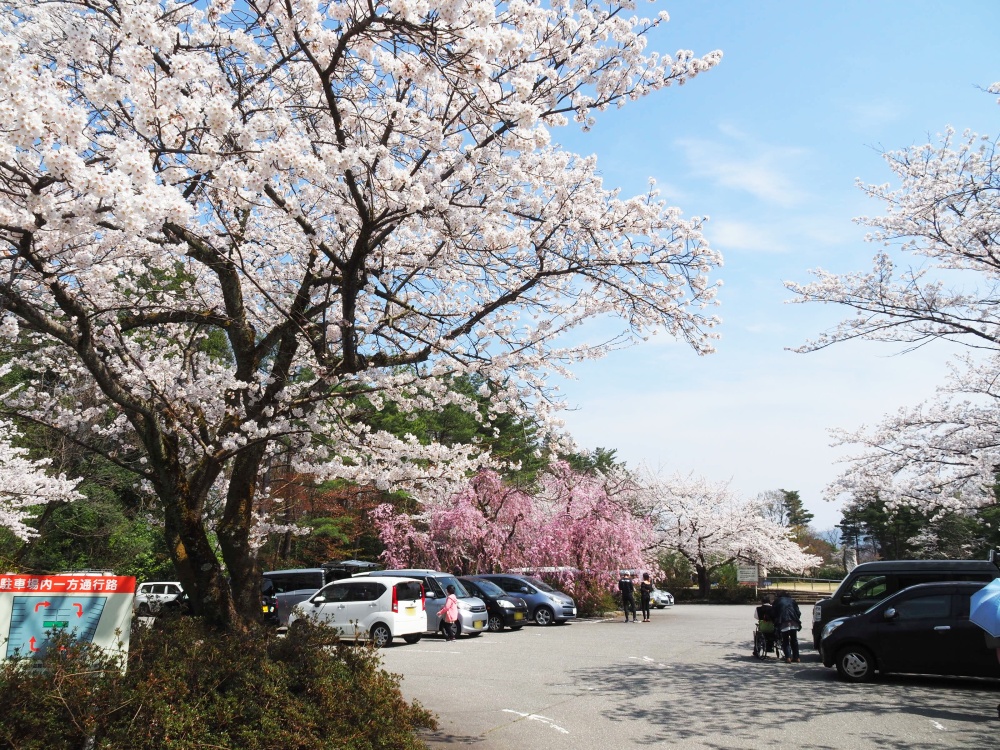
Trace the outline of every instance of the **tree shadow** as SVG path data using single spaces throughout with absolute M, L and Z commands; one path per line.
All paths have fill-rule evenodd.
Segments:
M 879 729 L 878 723 L 864 718 L 881 713 L 904 713 L 929 721 L 950 722 L 952 732 L 961 732 L 961 747 L 995 747 L 998 729 L 996 706 L 1000 681 L 891 674 L 871 684 L 850 684 L 839 681 L 834 670 L 822 667 L 816 654 L 810 654 L 804 663 L 789 665 L 773 658 L 763 661 L 735 654 L 713 663 L 679 665 L 676 669 L 664 664 L 630 663 L 573 671 L 577 688 L 606 698 L 606 707 L 601 710 L 602 717 L 612 723 L 638 722 L 645 731 L 632 741 L 641 745 L 680 744 L 689 739 L 707 747 L 729 750 L 759 745 L 763 733 L 833 715 L 844 717 L 842 732 L 825 740 L 820 736 L 810 745 L 797 745 L 821 750 L 845 747 L 849 737 L 853 745 L 872 745 L 891 750 L 912 750 L 913 738 L 887 735 Z M 787 696 L 794 707 L 785 705 L 781 696 Z M 959 738 L 951 733 L 952 743 Z

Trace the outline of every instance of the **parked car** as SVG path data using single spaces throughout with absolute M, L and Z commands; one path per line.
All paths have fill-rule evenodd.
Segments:
M 1000 666 L 994 648 L 987 648 L 985 632 L 969 620 L 970 599 L 985 583 L 956 581 L 920 584 L 906 588 L 884 599 L 857 616 L 837 618 L 825 624 L 821 637 L 821 656 L 825 667 L 835 666 L 841 678 L 853 682 L 865 682 L 873 679 L 876 671 L 883 673 L 913 673 L 989 677 L 1000 677 Z
M 819 650 L 822 631 L 825 625 L 834 619 L 861 613 L 888 596 L 913 585 L 938 581 L 980 581 L 985 583 L 1000 576 L 1000 568 L 991 560 L 885 560 L 860 564 L 849 573 L 832 596 L 815 604 L 812 613 L 813 646 Z
M 335 628 L 341 636 L 369 639 L 378 649 L 388 645 L 394 637 L 401 637 L 409 644 L 418 642 L 426 628 L 425 601 L 423 586 L 419 581 L 400 577 L 386 577 L 378 579 L 341 579 L 325 586 L 306 600 L 296 605 L 288 616 L 290 636 L 294 637 L 295 623 L 305 618 Z
M 455 576 L 443 572 L 426 569 L 399 569 L 366 572 L 355 574 L 354 579 L 365 577 L 397 576 L 415 579 L 423 583 L 426 600 L 426 632 L 436 633 L 442 630 L 441 619 L 437 613 L 445 603 L 447 586 L 451 585 L 455 586 L 459 609 L 459 616 L 456 635 L 479 636 L 487 627 L 487 608 L 485 602 L 469 593 Z
M 483 574 L 472 577 L 476 580 L 487 580 L 496 584 L 508 594 L 522 598 L 527 604 L 531 618 L 539 625 L 548 625 L 554 623 L 564 623 L 576 617 L 577 610 L 573 599 L 568 595 L 553 588 L 539 579 L 524 575 L 510 574 Z
M 317 568 L 308 568 L 267 571 L 262 574 L 264 579 L 262 595 L 273 597 L 274 614 L 265 613 L 265 620 L 276 623 L 280 626 L 287 626 L 290 613 L 295 605 L 309 598 L 325 585 L 334 581 L 347 578 L 362 571 L 378 569 L 382 566 L 378 563 L 356 560 L 328 562 Z
M 159 613 L 164 605 L 173 602 L 183 595 L 183 591 L 180 582 L 174 581 L 170 582 L 146 582 L 139 585 L 136 591 L 133 601 L 133 609 L 140 617 L 153 616 Z
M 488 618 L 488 629 L 492 632 L 500 632 L 506 627 L 512 630 L 520 630 L 528 619 L 528 610 L 527 603 L 521 598 L 508 595 L 498 586 L 490 581 L 464 576 L 458 578 L 470 594 L 479 598 L 486 603 Z
M 655 588 L 653 588 L 651 595 L 651 605 L 656 608 L 660 609 L 674 606 L 674 598 L 671 593 Z

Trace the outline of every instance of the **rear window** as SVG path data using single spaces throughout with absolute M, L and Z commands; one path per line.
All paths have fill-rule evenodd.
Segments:
M 396 584 L 397 599 L 406 601 L 413 600 L 419 600 L 422 596 L 422 588 L 419 582 L 414 581 L 410 582 L 401 582 Z
M 264 574 L 273 584 L 275 592 L 282 593 L 299 590 L 318 589 L 323 587 L 325 583 L 323 572 L 275 573 L 269 573 Z

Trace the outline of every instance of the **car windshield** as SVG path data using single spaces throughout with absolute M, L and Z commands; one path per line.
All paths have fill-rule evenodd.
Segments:
M 456 596 L 460 598 L 469 598 L 471 595 L 464 587 L 458 579 L 452 576 L 436 576 L 435 579 L 437 583 L 441 586 L 442 590 L 447 591 L 447 587 L 450 585 L 455 587 Z
M 540 590 L 544 592 L 555 592 L 556 590 L 547 584 L 540 580 L 535 578 L 529 577 L 525 579 L 534 586 Z
M 477 580 L 476 584 L 481 591 L 487 596 L 492 597 L 499 597 L 504 596 L 506 592 L 494 583 L 486 580 Z

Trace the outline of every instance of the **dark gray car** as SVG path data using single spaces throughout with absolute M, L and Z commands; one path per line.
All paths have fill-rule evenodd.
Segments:
M 568 595 L 553 588 L 539 579 L 528 576 L 513 574 L 482 574 L 471 578 L 491 581 L 509 594 L 524 599 L 528 606 L 530 616 L 538 625 L 548 625 L 554 622 L 560 624 L 576 617 L 577 611 L 574 600 Z

